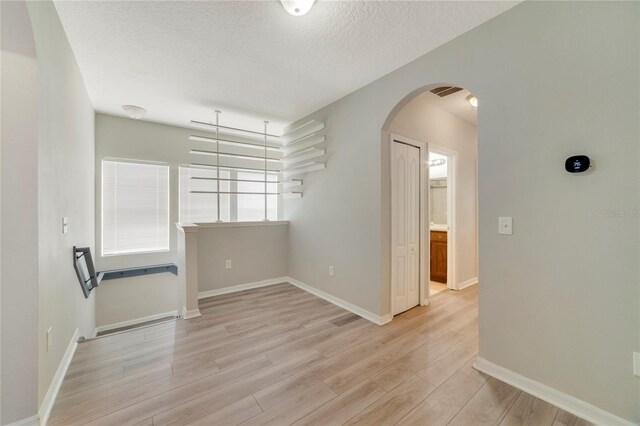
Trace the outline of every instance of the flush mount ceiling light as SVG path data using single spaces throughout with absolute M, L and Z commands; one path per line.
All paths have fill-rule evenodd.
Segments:
M 285 10 L 289 13 L 295 16 L 300 16 L 304 15 L 309 12 L 316 0 L 280 0 Z
M 138 106 L 132 105 L 123 105 L 122 107 L 125 112 L 130 118 L 135 119 L 139 119 L 143 117 L 146 113 L 147 112 L 145 109 Z
M 478 105 L 478 99 L 474 96 L 471 94 L 466 97 L 466 98 L 469 103 L 474 107 L 477 107 Z

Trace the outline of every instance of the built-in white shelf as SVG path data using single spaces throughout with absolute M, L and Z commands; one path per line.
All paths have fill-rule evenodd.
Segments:
M 255 190 L 250 192 L 220 190 L 216 182 L 242 182 L 265 183 L 265 209 L 266 213 L 266 196 L 271 195 L 280 195 L 287 199 L 303 197 L 303 176 L 308 173 L 324 169 L 326 165 L 326 137 L 321 133 L 324 129 L 324 123 L 315 120 L 311 120 L 286 127 L 282 135 L 269 134 L 265 123 L 263 132 L 219 125 L 220 112 L 216 110 L 216 123 L 192 120 L 189 125 L 203 134 L 192 134 L 189 138 L 191 145 L 188 152 L 194 160 L 189 165 L 194 168 L 212 169 L 216 171 L 215 177 L 202 177 L 192 176 L 191 179 L 208 180 L 215 182 L 217 188 L 193 190 L 189 193 L 204 195 L 213 194 L 218 197 L 225 194 L 256 194 Z M 219 177 L 221 171 L 252 172 L 255 176 L 251 180 Z M 277 185 L 278 190 L 274 191 L 273 184 Z M 267 192 L 267 185 L 271 186 Z
M 268 226 L 279 226 L 288 225 L 290 221 L 247 221 L 243 222 L 209 222 L 203 223 L 185 224 L 181 224 L 177 223 L 176 226 L 179 228 L 186 228 L 184 227 L 193 228 L 215 228 L 238 227 L 245 227 Z

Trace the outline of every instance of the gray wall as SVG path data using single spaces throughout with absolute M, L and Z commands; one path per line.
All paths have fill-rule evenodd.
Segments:
M 448 191 L 445 178 L 441 178 L 439 179 L 430 179 L 430 194 L 429 201 L 430 221 L 434 224 L 441 224 L 448 225 L 447 210 L 447 191 Z
M 28 7 L 32 22 L 38 58 L 38 88 L 39 94 L 38 127 L 39 277 L 39 403 L 41 403 L 76 329 L 80 336 L 91 336 L 95 327 L 94 294 L 85 300 L 76 277 L 71 260 L 72 246 L 94 247 L 94 112 L 72 51 L 52 2 L 29 2 Z M 47 351 L 45 335 L 51 326 L 54 345 Z M 69 217 L 69 233 L 62 234 L 62 216 Z
M 191 134 L 188 129 L 112 116 L 103 114 L 96 114 L 96 129 L 95 184 L 96 198 L 95 202 L 96 240 L 96 264 L 100 270 L 114 269 L 163 263 L 175 263 L 177 254 L 177 229 L 172 225 L 178 222 L 178 168 L 180 164 L 189 164 L 188 145 L 187 137 Z M 101 257 L 101 161 L 106 158 L 112 158 L 164 162 L 170 164 L 170 251 L 162 253 L 149 253 Z
M 126 322 L 157 315 L 170 313 L 174 314 L 178 312 L 180 305 L 179 289 L 180 284 L 175 275 L 167 273 L 147 275 L 103 281 L 96 291 L 96 326 L 101 327 Z
M 456 238 L 456 285 L 474 279 L 478 277 L 477 182 L 477 127 L 428 102 L 424 96 L 417 96 L 402 109 L 394 118 L 389 127 L 389 132 L 407 137 L 414 140 L 422 141 L 457 151 L 456 214 L 455 232 Z M 444 210 L 446 210 L 446 189 L 440 189 L 444 194 Z
M 96 156 L 95 160 L 96 220 L 96 262 L 99 270 L 104 270 L 167 263 L 178 263 L 178 230 L 172 225 L 179 221 L 179 166 L 188 163 L 194 159 L 188 154 L 190 145 L 197 145 L 188 141 L 189 134 L 207 134 L 184 128 L 96 113 Z M 164 162 L 170 164 L 170 252 L 152 253 L 104 257 L 100 256 L 101 225 L 100 221 L 101 203 L 101 161 L 105 158 L 115 158 Z M 199 292 L 284 276 L 287 271 L 287 226 L 265 226 L 200 229 L 198 233 L 199 247 Z M 97 293 L 96 304 L 98 326 L 102 326 L 166 312 L 175 309 L 177 294 L 180 279 L 170 274 L 158 274 L 145 279 L 123 279 L 103 282 Z M 227 271 L 224 265 L 225 259 L 233 259 L 233 268 Z M 212 149 L 211 144 L 201 143 L 201 149 Z M 154 292 L 154 297 L 144 297 L 145 292 Z M 133 299 L 136 303 L 126 303 Z
M 113 269 L 144 265 L 175 262 L 177 254 L 177 231 L 172 224 L 179 222 L 179 165 L 187 165 L 191 162 L 206 162 L 210 158 L 197 158 L 189 154 L 190 147 L 207 150 L 214 150 L 214 145 L 203 142 L 192 142 L 187 139 L 193 134 L 212 136 L 212 134 L 185 127 L 185 128 L 103 114 L 96 114 L 96 145 L 95 168 L 96 209 L 95 214 L 96 225 L 97 263 L 100 269 Z M 170 221 L 172 225 L 170 236 L 170 251 L 165 253 L 151 253 L 101 257 L 101 161 L 106 158 L 163 162 L 170 165 Z
M 98 270 L 107 270 L 167 263 L 178 263 L 177 246 L 178 231 L 173 224 L 178 222 L 179 165 L 189 163 L 187 139 L 190 133 L 188 129 L 96 113 L 95 206 L 96 266 Z M 124 255 L 101 257 L 101 161 L 106 158 L 112 158 L 164 162 L 170 164 L 170 250 L 166 252 Z M 97 326 L 106 326 L 126 321 L 134 320 L 175 310 L 181 305 L 178 299 L 180 279 L 169 272 L 142 277 L 104 281 L 97 292 L 96 299 Z M 185 272 L 179 269 L 180 274 Z
M 25 4 L 21 2 L 1 2 L 1 9 L 1 107 L 0 194 L 0 233 L 2 237 L 0 249 L 0 313 L 1 335 L 0 374 L 1 389 L 0 424 L 6 424 L 36 415 L 38 403 L 38 268 L 34 266 L 34 258 L 38 251 L 37 146 L 37 130 L 32 122 L 37 115 L 37 61 L 30 21 Z
M 376 119 L 368 114 L 378 101 L 360 90 L 317 112 L 311 116 L 325 124 L 327 163 L 326 169 L 304 175 L 304 197 L 300 199 L 285 199 L 284 209 L 285 219 L 289 220 L 289 276 L 360 307 L 376 315 L 381 314 L 380 295 L 381 267 L 380 262 L 381 244 L 380 225 L 380 155 L 379 148 L 381 116 L 376 130 L 372 132 Z M 334 276 L 329 276 L 329 266 L 334 266 Z
M 289 220 L 289 271 L 293 277 L 375 313 L 386 314 L 389 308 L 390 254 L 389 141 L 384 133 L 397 112 L 428 85 L 449 82 L 470 89 L 480 100 L 478 135 L 480 323 L 480 357 L 630 420 L 640 422 L 638 378 L 632 375 L 631 353 L 640 350 L 639 224 L 637 215 L 640 199 L 638 150 L 640 3 L 526 2 L 310 116 L 326 122 L 329 160 L 326 171 L 305 177 L 305 199 L 288 201 L 285 207 Z M 584 152 L 594 159 L 595 169 L 584 176 L 571 176 L 562 169 L 565 157 Z M 497 216 L 514 216 L 514 235 L 505 237 L 497 234 Z M 336 276 L 329 280 L 326 267 L 336 264 Z
M 237 285 L 287 276 L 288 232 L 288 227 L 285 223 L 280 225 L 246 226 L 211 228 L 198 228 L 198 288 L 199 292 L 214 290 Z M 225 260 L 232 260 L 232 269 L 225 269 Z
M 74 58 L 52 2 L 2 2 L 2 306 L 2 425 L 36 415 L 74 333 L 78 328 L 80 335 L 90 335 L 94 328 L 94 298 L 85 299 L 77 281 L 71 260 L 72 245 L 93 247 L 94 227 L 94 165 L 94 113 Z M 62 235 L 62 216 L 69 217 L 70 231 Z M 46 331 L 51 326 L 53 342 L 49 349 L 46 344 Z M 16 36 L 26 45 L 11 44 Z

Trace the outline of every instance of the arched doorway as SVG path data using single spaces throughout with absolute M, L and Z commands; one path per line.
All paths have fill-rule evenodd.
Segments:
M 430 304 L 430 293 L 445 289 L 453 292 L 478 283 L 477 228 L 477 100 L 469 90 L 450 84 L 432 84 L 412 92 L 395 106 L 385 121 L 382 131 L 382 145 L 383 213 L 386 189 L 388 202 L 387 229 L 390 245 L 388 254 L 390 286 L 387 296 L 390 315 L 392 316 L 418 305 Z M 412 171 L 406 155 L 412 151 L 420 158 L 420 174 Z M 445 167 L 448 171 L 446 175 L 436 176 L 435 170 Z M 430 180 L 430 168 L 435 177 Z M 385 159 L 389 166 L 385 172 Z

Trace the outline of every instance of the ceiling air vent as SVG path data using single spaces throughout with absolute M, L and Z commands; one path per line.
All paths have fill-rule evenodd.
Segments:
M 442 87 L 438 87 L 431 90 L 431 92 L 441 97 L 444 97 L 450 95 L 459 91 L 463 89 L 462 88 L 449 86 L 444 86 Z

